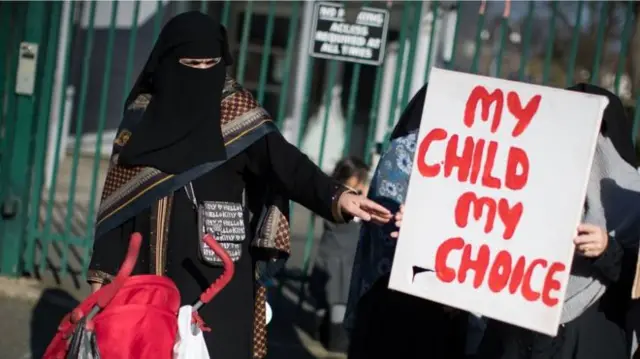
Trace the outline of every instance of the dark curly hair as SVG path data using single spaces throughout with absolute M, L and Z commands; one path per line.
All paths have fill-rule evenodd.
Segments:
M 354 156 L 350 156 L 342 159 L 337 163 L 332 174 L 332 178 L 341 183 L 344 184 L 346 183 L 348 179 L 355 176 L 358 180 L 358 181 L 363 182 L 367 181 L 370 168 L 364 161 L 359 158 Z

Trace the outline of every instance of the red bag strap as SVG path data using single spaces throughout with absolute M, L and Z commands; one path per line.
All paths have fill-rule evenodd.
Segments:
M 227 252 L 214 238 L 211 234 L 206 234 L 203 239 L 204 241 L 222 261 L 224 270 L 223 274 L 218 278 L 214 282 L 210 287 L 201 294 L 200 299 L 193 307 L 193 310 L 196 311 L 205 304 L 211 301 L 230 281 L 234 275 L 235 265 Z
M 97 300 L 97 308 L 104 308 L 109 304 L 116 294 L 124 284 L 126 280 L 132 273 L 138 258 L 142 240 L 142 235 L 136 232 L 131 235 L 128 250 L 124 261 L 117 275 L 110 285 L 105 286 L 100 292 L 100 294 Z

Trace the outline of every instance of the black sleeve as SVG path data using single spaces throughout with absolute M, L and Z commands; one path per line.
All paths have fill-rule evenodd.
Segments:
M 150 209 L 146 209 L 135 217 L 133 217 L 114 229 L 95 239 L 93 247 L 93 251 L 87 274 L 87 282 L 92 283 L 106 284 L 110 282 L 117 273 L 125 258 L 128 248 L 131 235 L 136 232 L 143 234 L 143 239 L 140 251 L 133 274 L 144 273 L 148 271 L 148 256 L 149 240 L 148 236 L 150 227 Z
M 301 204 L 327 220 L 340 223 L 352 218 L 344 218 L 338 207 L 339 196 L 348 189 L 332 179 L 319 168 L 304 154 L 282 137 L 281 133 L 270 133 L 256 142 L 245 151 L 249 156 L 249 170 L 251 174 L 269 182 L 276 191 Z
M 622 261 L 624 252 L 623 249 L 617 241 L 613 238 L 609 238 L 607 247 L 600 257 L 593 260 L 593 265 L 600 273 L 604 278 L 612 282 L 616 282 L 620 277 L 622 266 Z

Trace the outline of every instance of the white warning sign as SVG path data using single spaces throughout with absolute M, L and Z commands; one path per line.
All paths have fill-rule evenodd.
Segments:
M 385 9 L 366 7 L 355 9 L 348 9 L 341 4 L 320 2 L 315 4 L 314 15 L 314 26 L 309 51 L 311 56 L 328 59 L 352 62 L 371 65 L 379 65 L 383 62 L 389 18 L 389 12 Z

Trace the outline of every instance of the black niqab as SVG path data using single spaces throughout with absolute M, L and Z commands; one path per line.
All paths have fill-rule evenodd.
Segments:
M 414 96 L 403 111 L 398 122 L 394 128 L 391 136 L 391 140 L 401 137 L 403 137 L 416 130 L 420 127 L 421 120 L 428 84 L 425 84 Z
M 141 121 L 132 131 L 131 137 L 119 155 L 119 163 L 126 166 L 144 166 L 156 168 L 166 173 L 177 174 L 204 163 L 227 159 L 221 128 L 221 99 L 225 81 L 226 71 L 225 67 L 232 63 L 227 44 L 226 30 L 219 22 L 206 15 L 195 11 L 181 14 L 170 20 L 163 29 L 143 70 L 129 96 L 125 105 L 125 110 L 140 94 L 147 93 L 152 95 L 151 101 L 147 107 Z M 197 69 L 180 64 L 180 58 L 202 59 L 220 58 L 220 62 L 209 69 Z
M 636 159 L 635 150 L 632 138 L 633 126 L 632 119 L 628 118 L 622 102 L 618 96 L 603 88 L 593 85 L 584 83 L 580 83 L 568 88 L 568 90 L 604 96 L 608 98 L 609 102 L 603 114 L 603 119 L 600 131 L 604 136 L 609 138 L 619 154 L 624 160 L 632 166 L 636 168 Z

